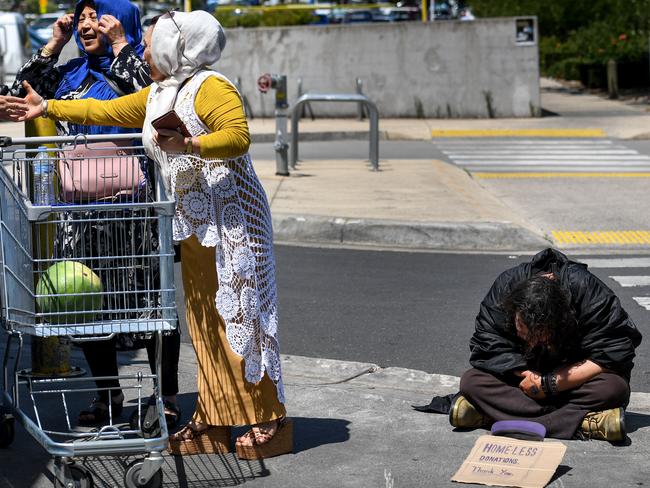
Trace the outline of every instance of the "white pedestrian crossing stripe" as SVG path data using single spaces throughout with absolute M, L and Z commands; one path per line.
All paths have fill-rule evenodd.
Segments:
M 589 268 L 650 268 L 650 257 L 646 258 L 588 258 L 579 260 L 583 263 L 587 264 Z
M 619 283 L 623 287 L 649 286 L 650 286 L 650 276 L 611 276 L 609 277 Z
M 637 173 L 650 171 L 650 156 L 640 154 L 635 150 L 606 139 L 573 140 L 569 139 L 552 139 L 526 140 L 470 138 L 466 139 L 454 139 L 436 140 L 435 144 L 453 163 L 471 172 L 562 172 Z
M 629 257 L 631 258 L 591 258 L 581 259 L 580 261 L 588 265 L 589 268 L 613 269 L 641 269 L 650 268 L 650 258 Z M 623 288 L 634 287 L 650 287 L 650 274 L 646 275 L 612 275 L 608 277 Z M 640 306 L 650 312 L 650 296 L 632 296 L 633 300 Z
M 650 296 L 646 297 L 633 297 L 633 298 L 639 305 L 647 310 L 650 310 Z

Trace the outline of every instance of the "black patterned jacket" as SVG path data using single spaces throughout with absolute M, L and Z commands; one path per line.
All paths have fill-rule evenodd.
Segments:
M 22 86 L 22 81 L 27 80 L 34 90 L 45 98 L 53 98 L 62 79 L 62 73 L 57 65 L 58 55 L 47 57 L 42 55 L 42 48 L 31 57 L 19 71 L 15 81 L 9 92 L 12 96 L 24 97 L 26 93 Z M 152 83 L 148 66 L 137 54 L 132 46 L 126 45 L 115 58 L 106 76 L 116 92 L 120 95 L 135 93 Z M 96 81 L 89 75 L 81 86 L 60 98 L 67 100 L 79 99 L 92 85 Z M 57 122 L 57 132 L 61 135 L 66 135 L 70 133 L 66 122 Z

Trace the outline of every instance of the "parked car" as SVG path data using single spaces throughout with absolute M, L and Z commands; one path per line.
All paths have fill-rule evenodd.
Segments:
M 434 8 L 434 16 L 435 20 L 453 20 L 454 18 L 452 7 L 450 4 L 443 2 L 441 3 L 435 3 Z
M 0 54 L 2 61 L 0 65 L 0 84 L 12 84 L 17 73 L 27 60 L 31 54 L 30 44 L 27 25 L 22 14 L 11 12 L 0 12 Z
M 315 9 L 313 12 L 314 18 L 315 20 L 311 24 L 318 25 L 326 25 L 331 23 L 331 17 L 329 9 Z
M 382 8 L 375 11 L 373 20 L 376 22 L 390 22 L 413 21 L 421 20 L 421 13 L 419 8 L 413 7 L 405 7 L 397 8 L 391 7 L 389 8 Z
M 355 10 L 346 11 L 342 19 L 342 23 L 360 23 L 373 22 L 373 14 L 371 10 L 359 10 L 355 9 Z

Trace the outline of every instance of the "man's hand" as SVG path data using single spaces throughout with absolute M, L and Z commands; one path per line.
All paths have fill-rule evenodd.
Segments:
M 111 46 L 114 56 L 117 56 L 123 47 L 128 44 L 123 26 L 117 18 L 108 14 L 104 14 L 99 21 L 99 31 L 106 39 Z
M 546 397 L 541 385 L 541 376 L 538 372 L 527 370 L 520 372 L 515 372 L 516 375 L 523 378 L 518 387 L 529 397 L 538 400 Z
M 9 96 L 0 96 L 0 121 L 16 121 L 27 112 L 28 108 L 24 100 L 20 98 Z

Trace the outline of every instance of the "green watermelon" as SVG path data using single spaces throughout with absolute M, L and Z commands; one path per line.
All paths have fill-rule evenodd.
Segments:
M 102 304 L 102 294 L 89 294 L 103 292 L 102 280 L 92 270 L 81 263 L 74 261 L 63 261 L 50 266 L 41 276 L 36 287 L 37 300 L 37 308 L 43 313 L 57 313 L 57 315 L 47 316 L 46 320 L 51 323 L 60 324 L 86 323 L 91 322 L 94 318 L 96 311 L 101 310 Z M 89 313 L 80 314 L 66 313 L 67 312 L 89 311 Z

